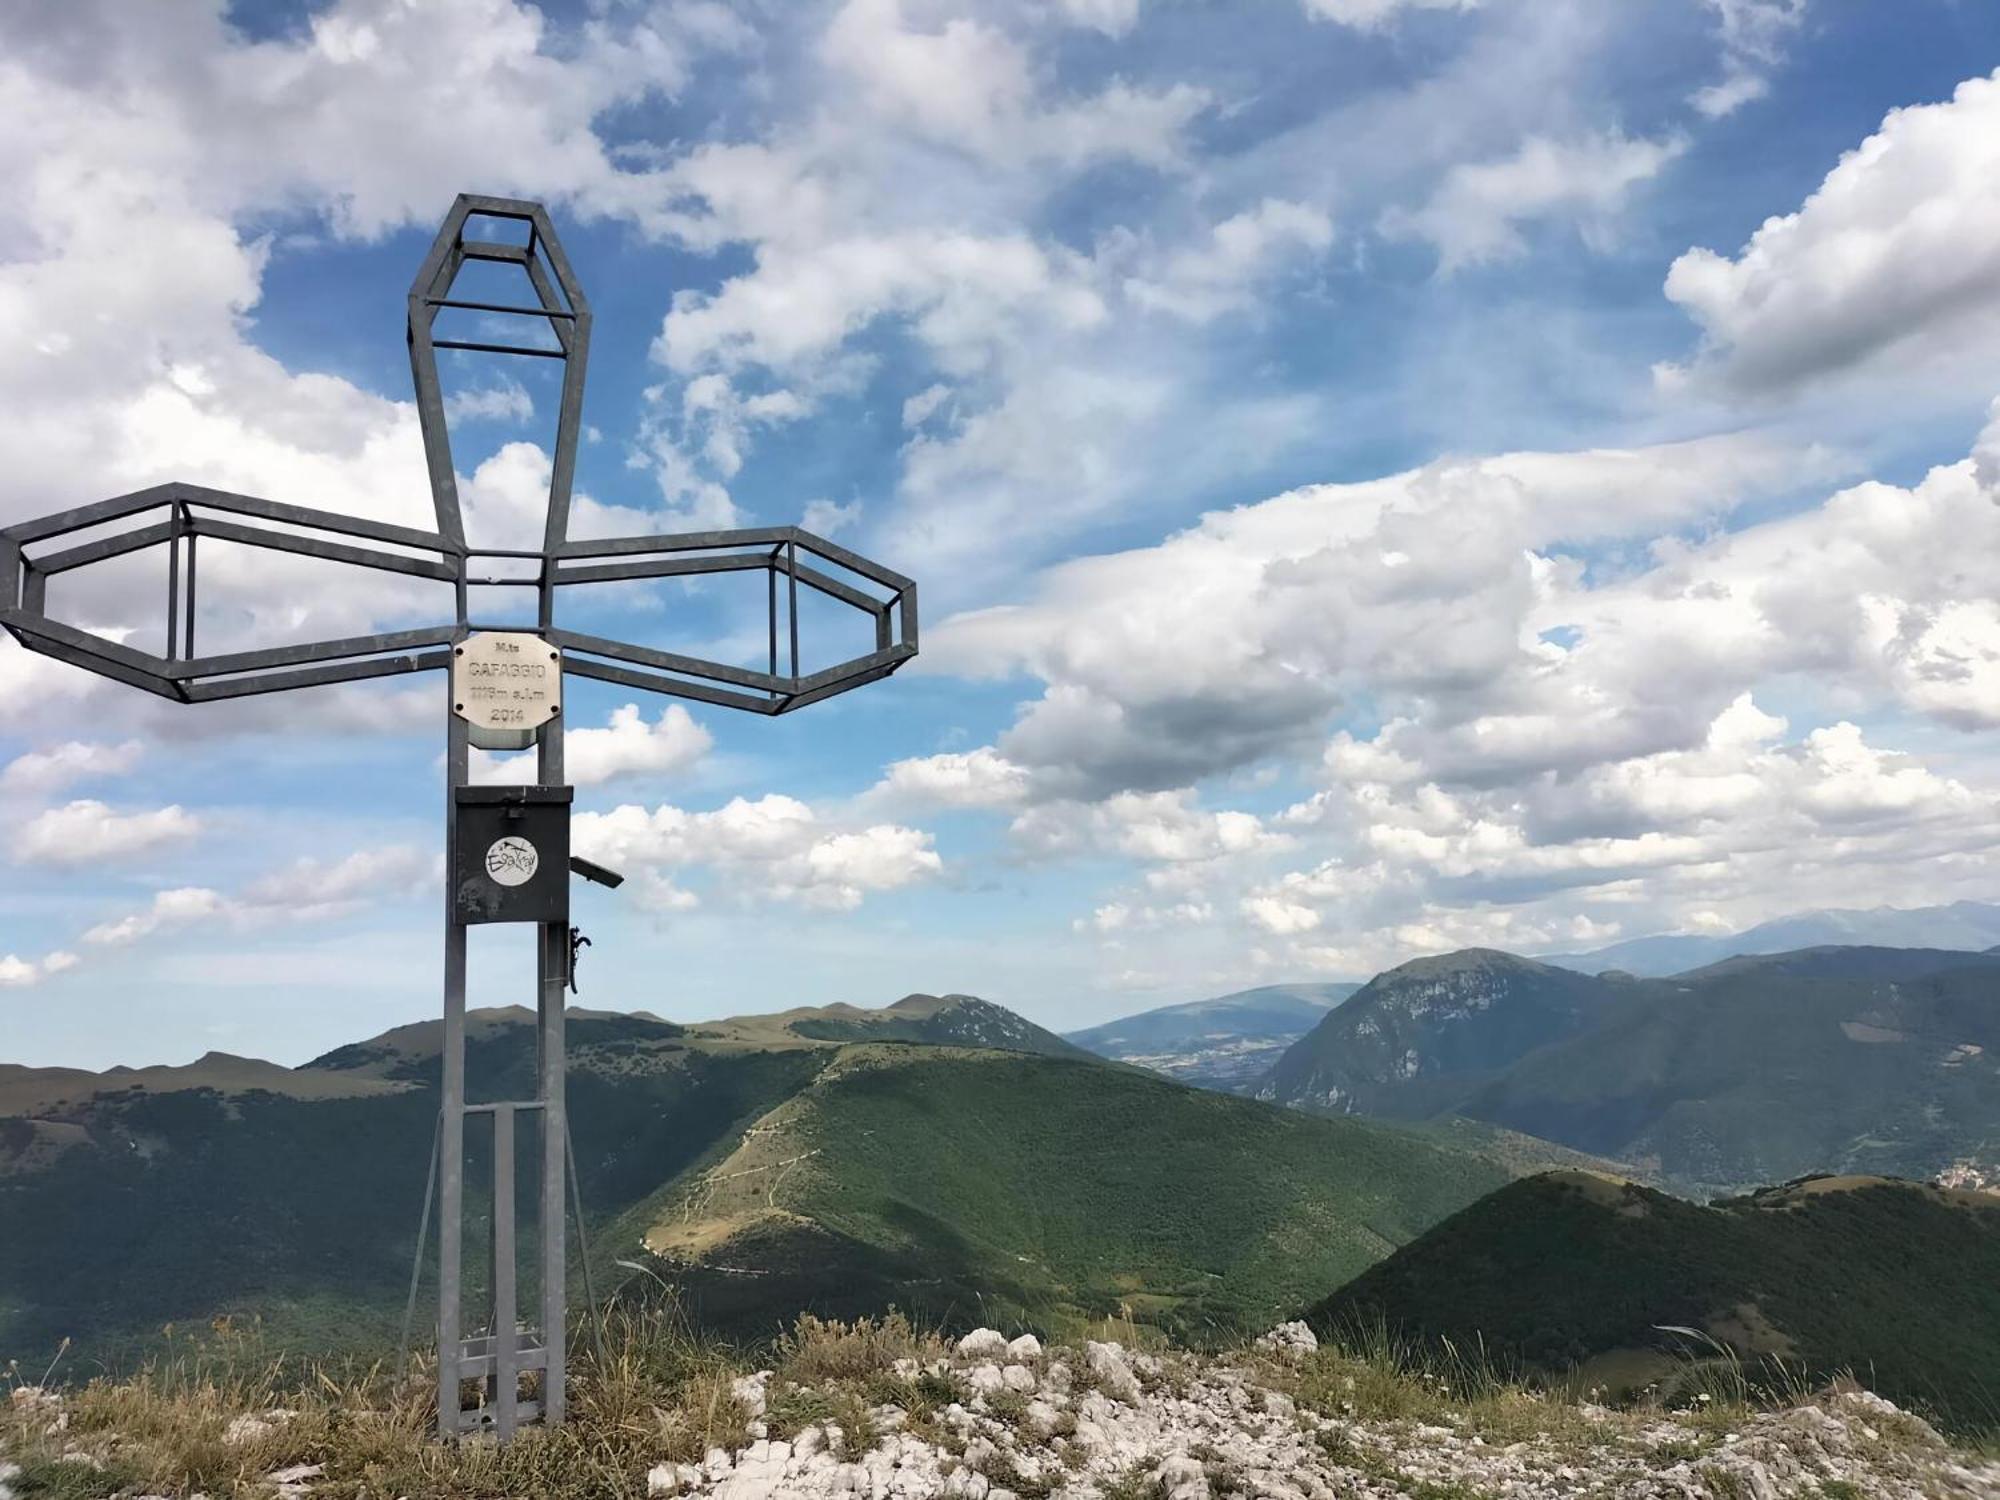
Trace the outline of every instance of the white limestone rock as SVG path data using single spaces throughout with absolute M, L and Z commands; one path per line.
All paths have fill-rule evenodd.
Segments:
M 1155 1491 L 1164 1500 L 1210 1500 L 1211 1491 L 1206 1472 L 1202 1464 L 1183 1451 L 1168 1455 L 1153 1471 L 1149 1479 Z
M 1061 1414 L 1058 1408 L 1046 1399 L 1036 1398 L 1028 1403 L 1025 1419 L 1031 1432 L 1038 1438 L 1046 1439 L 1053 1435 L 1059 1423 Z
M 225 1444 L 233 1447 L 249 1445 L 269 1435 L 276 1430 L 278 1423 L 269 1417 L 252 1414 L 242 1414 L 232 1419 L 224 1430 L 223 1440 Z
M 739 1377 L 732 1382 L 731 1395 L 745 1410 L 749 1418 L 753 1420 L 763 1417 L 767 1409 L 767 1387 L 774 1373 L 769 1370 L 761 1370 L 752 1375 Z
M 1123 1348 L 1119 1343 L 1090 1341 L 1086 1345 L 1087 1365 L 1100 1390 L 1114 1399 L 1135 1404 L 1140 1398 L 1139 1384 L 1126 1359 Z
M 1256 1340 L 1257 1347 L 1272 1352 L 1282 1358 L 1301 1360 L 1316 1352 L 1318 1345 L 1317 1337 L 1303 1320 L 1294 1320 L 1274 1327 Z
M 997 1364 L 986 1362 L 974 1366 L 962 1373 L 967 1385 L 976 1396 L 984 1396 L 993 1394 L 1005 1388 L 1006 1383 L 1002 1370 Z
M 963 1336 L 956 1346 L 958 1355 L 963 1359 L 974 1360 L 998 1360 L 1007 1356 L 1008 1350 L 1008 1340 L 999 1331 L 988 1328 L 979 1328 Z
M 266 1475 L 266 1479 L 276 1486 L 277 1500 L 300 1500 L 309 1495 L 312 1481 L 324 1477 L 324 1465 L 300 1463 L 279 1469 Z
M 1007 1355 L 1013 1362 L 1021 1364 L 1036 1364 L 1043 1358 L 1044 1349 L 1040 1341 L 1034 1334 L 1024 1334 L 1007 1343 Z

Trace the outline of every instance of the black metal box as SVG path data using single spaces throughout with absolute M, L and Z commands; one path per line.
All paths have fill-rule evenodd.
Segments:
M 568 923 L 570 817 L 573 788 L 567 786 L 457 787 L 453 835 L 452 920 L 463 925 L 502 922 Z

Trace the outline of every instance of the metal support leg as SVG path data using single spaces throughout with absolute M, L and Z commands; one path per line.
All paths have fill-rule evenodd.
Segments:
M 541 1333 L 546 1354 L 542 1388 L 542 1418 L 550 1425 L 562 1422 L 566 1409 L 566 1204 L 565 1015 L 569 933 L 566 913 L 563 921 L 539 926 L 538 1058 L 540 1063 L 537 1093 L 542 1106 L 542 1176 L 538 1225 L 542 1282 Z M 563 779 L 563 728 L 558 721 L 544 728 L 538 761 L 542 784 L 559 786 Z
M 512 1438 L 517 1427 L 519 1386 L 517 1357 L 518 1327 L 515 1206 L 514 1105 L 499 1102 L 492 1107 L 493 1136 L 492 1261 L 492 1357 L 491 1400 L 497 1437 L 504 1442 Z
M 409 1289 L 399 1344 L 397 1384 L 400 1388 L 407 1374 L 411 1335 L 421 1275 L 421 1265 L 427 1245 L 428 1233 L 437 1182 L 439 1149 L 442 1120 L 441 1114 L 434 1126 L 434 1136 L 431 1150 Z
M 583 1206 L 580 1193 L 580 1175 L 577 1169 L 572 1139 L 565 1138 L 571 1205 L 573 1212 L 591 1330 L 600 1368 L 609 1369 L 603 1333 L 604 1321 L 595 1293 Z
M 461 1302 L 465 1078 L 465 1029 L 467 929 L 456 920 L 447 880 L 439 1148 L 439 1194 L 438 1429 L 440 1437 L 455 1441 L 461 1429 Z M 454 868 L 455 809 L 451 789 L 466 783 L 469 770 L 466 723 L 448 713 L 446 869 Z

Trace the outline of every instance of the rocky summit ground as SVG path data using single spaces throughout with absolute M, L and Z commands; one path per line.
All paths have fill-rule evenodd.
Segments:
M 1133 1352 L 1114 1342 L 1089 1342 L 1078 1352 L 1049 1354 L 1032 1335 L 1010 1340 L 992 1329 L 967 1334 L 948 1359 L 899 1361 L 898 1378 L 951 1385 L 955 1394 L 916 1429 L 903 1408 L 885 1404 L 868 1412 L 873 1441 L 865 1449 L 834 1422 L 809 1423 L 787 1439 L 770 1435 L 772 1403 L 811 1404 L 804 1387 L 773 1394 L 771 1371 L 742 1379 L 736 1392 L 753 1414 L 745 1446 L 712 1449 L 701 1464 L 660 1465 L 649 1476 L 650 1493 L 741 1500 L 845 1496 L 912 1497 L 1205 1500 L 1233 1496 L 1294 1500 L 1403 1496 L 1442 1500 L 1589 1496 L 1648 1497 L 1919 1497 L 2000 1495 L 2000 1465 L 1956 1454 L 1929 1425 L 1865 1390 L 1831 1392 L 1815 1403 L 1719 1422 L 1699 1399 L 1686 1413 L 1619 1413 L 1600 1406 L 1546 1403 L 1548 1419 L 1537 1429 L 1532 1410 L 1507 1413 L 1508 1441 L 1482 1435 L 1478 1413 L 1441 1410 L 1427 1419 L 1363 1419 L 1354 1400 L 1327 1402 L 1315 1340 L 1302 1323 L 1269 1334 L 1248 1358 L 1225 1362 Z M 1359 1395 L 1359 1377 L 1348 1373 L 1333 1386 Z
M 1641 1409 L 1618 1409 L 1482 1380 L 1416 1372 L 1318 1345 L 1304 1324 L 1288 1324 L 1230 1356 L 1144 1351 L 1113 1340 L 1060 1348 L 982 1328 L 952 1343 L 882 1326 L 808 1323 L 759 1371 L 710 1364 L 676 1386 L 678 1405 L 646 1407 L 635 1383 L 608 1381 L 559 1433 L 528 1432 L 507 1450 L 471 1441 L 452 1451 L 427 1442 L 425 1413 L 298 1407 L 234 1410 L 212 1396 L 143 1397 L 103 1383 L 73 1394 L 18 1386 L 0 1432 L 0 1500 L 37 1496 L 279 1496 L 294 1500 L 403 1496 L 616 1495 L 762 1500 L 865 1496 L 875 1500 L 1223 1500 L 1348 1500 L 1353 1497 L 1477 1500 L 1601 1497 L 1605 1500 L 1933 1500 L 2000 1495 L 2000 1464 L 1950 1443 L 1923 1420 L 1862 1389 L 1834 1387 L 1767 1410 L 1697 1392 Z

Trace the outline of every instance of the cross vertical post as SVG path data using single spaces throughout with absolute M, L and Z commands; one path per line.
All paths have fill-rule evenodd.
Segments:
M 542 1382 L 542 1413 L 546 1423 L 561 1423 L 566 1412 L 566 1291 L 565 1144 L 567 1135 L 565 1010 L 570 958 L 568 912 L 562 920 L 539 926 L 539 985 L 537 1009 L 537 1091 L 541 1106 L 541 1197 L 538 1222 L 542 1279 L 540 1319 L 545 1357 Z M 563 727 L 559 717 L 544 729 L 538 752 L 539 779 L 543 786 L 563 785 Z
M 442 1434 L 445 1413 L 457 1414 L 462 1405 L 462 1259 L 466 1091 L 464 1035 L 467 962 L 467 928 L 456 919 L 450 874 L 458 864 L 456 805 L 458 790 L 466 785 L 469 771 L 469 744 L 465 722 L 450 712 L 447 686 L 445 945 L 443 975 L 443 1017 L 440 1050 L 440 1110 L 438 1233 L 438 1409 Z

